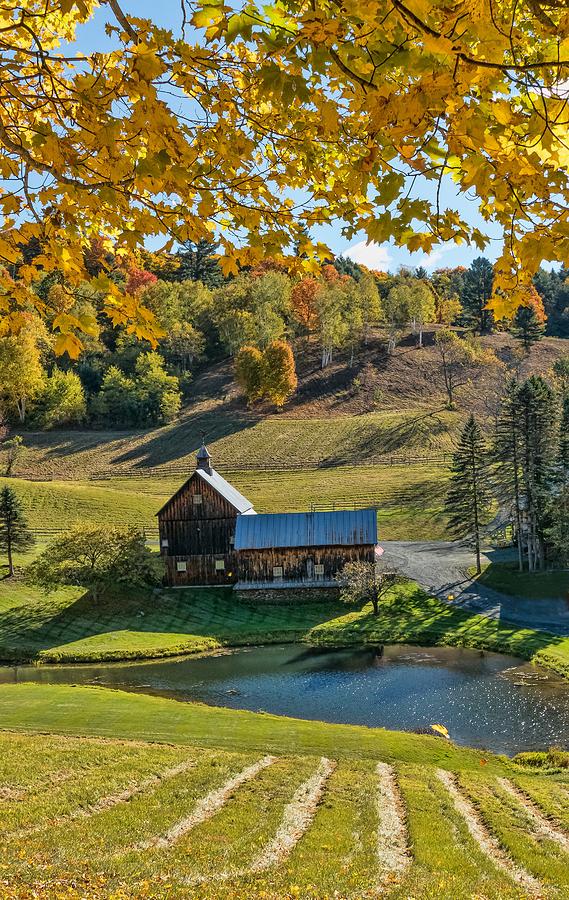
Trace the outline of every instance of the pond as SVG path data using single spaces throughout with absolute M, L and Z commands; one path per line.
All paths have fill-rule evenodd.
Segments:
M 90 684 L 171 697 L 181 701 L 196 700 L 210 704 L 332 722 L 411 730 L 437 723 L 446 725 L 454 742 L 509 754 L 526 749 L 544 749 L 553 745 L 569 746 L 569 684 L 559 676 L 509 656 L 457 648 L 423 648 L 401 645 L 375 649 L 320 650 L 301 645 L 257 647 L 208 656 L 180 658 L 140 663 L 0 668 L 0 682 L 31 681 L 45 683 Z

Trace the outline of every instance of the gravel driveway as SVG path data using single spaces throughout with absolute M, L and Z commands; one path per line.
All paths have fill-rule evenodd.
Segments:
M 564 635 L 569 635 L 569 607 L 563 599 L 532 599 L 505 595 L 477 583 L 468 576 L 468 568 L 475 564 L 474 554 L 462 545 L 454 542 L 422 542 L 382 541 L 381 545 L 385 550 L 384 561 L 390 563 L 434 595 L 446 600 L 451 593 L 454 597 L 453 604 L 493 618 L 506 620 L 517 625 L 536 628 Z M 484 555 L 483 562 L 495 562 L 514 558 L 511 550 L 493 550 Z

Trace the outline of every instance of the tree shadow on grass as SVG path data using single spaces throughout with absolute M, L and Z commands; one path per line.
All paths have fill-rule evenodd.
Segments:
M 448 420 L 442 414 L 444 409 L 437 410 L 410 417 L 403 417 L 394 422 L 384 421 L 364 421 L 351 431 L 347 445 L 338 447 L 335 452 L 322 460 L 321 466 L 333 466 L 349 464 L 355 460 L 363 461 L 386 456 L 392 454 L 407 457 L 437 456 L 441 453 L 435 449 L 425 449 L 425 443 L 435 441 L 439 438 L 447 436 L 451 430 Z
M 114 464 L 128 463 L 138 468 L 155 467 L 185 459 L 200 447 L 203 432 L 209 445 L 221 439 L 255 426 L 259 421 L 258 417 L 237 411 L 230 411 L 224 407 L 219 407 L 213 410 L 191 413 L 186 415 L 175 424 L 147 433 L 147 437 L 139 441 L 137 445 L 117 455 L 110 461 Z
M 43 651 L 54 651 L 53 658 L 66 657 L 65 646 L 82 640 L 125 632 L 124 640 L 100 648 L 101 656 L 113 651 L 118 658 L 122 652 L 136 659 L 138 646 L 140 658 L 145 655 L 145 640 L 136 635 L 157 635 L 154 647 L 160 649 L 159 635 L 180 635 L 180 645 L 194 637 L 212 639 L 222 644 L 237 643 L 261 643 L 266 636 L 291 634 L 298 637 L 314 625 L 339 614 L 337 604 L 322 604 L 266 607 L 241 602 L 230 588 L 213 588 L 148 592 L 124 593 L 96 601 L 87 592 L 73 600 L 55 596 L 12 608 L 3 613 L 0 625 L 0 659 L 7 661 L 32 661 Z M 77 655 L 88 655 L 90 648 L 79 649 Z
M 375 617 L 371 611 L 363 610 L 338 622 L 316 626 L 311 636 L 317 644 L 329 646 L 352 646 L 364 643 L 373 644 L 410 644 L 426 646 L 440 645 L 470 648 L 502 653 L 530 659 L 541 650 L 552 650 L 567 642 L 566 637 L 528 628 L 521 628 L 505 620 L 493 619 L 475 614 L 433 598 L 417 586 L 408 585 L 405 594 L 397 596 L 381 608 L 380 617 Z M 566 663 L 569 669 L 569 646 Z

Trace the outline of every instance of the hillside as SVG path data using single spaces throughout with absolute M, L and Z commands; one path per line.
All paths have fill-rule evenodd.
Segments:
M 318 347 L 301 342 L 295 347 L 300 389 L 279 415 L 266 406 L 249 411 L 234 382 L 232 364 L 229 360 L 203 371 L 195 380 L 191 396 L 179 418 L 168 426 L 140 432 L 96 431 L 25 432 L 26 457 L 18 466 L 18 474 L 29 477 L 84 478 L 108 475 L 148 474 L 179 475 L 192 469 L 194 452 L 204 431 L 217 467 L 238 470 L 267 466 L 276 468 L 348 465 L 389 461 L 441 460 L 452 450 L 454 438 L 467 411 L 473 411 L 484 421 L 490 422 L 496 406 L 491 397 L 500 394 L 507 366 L 511 366 L 515 344 L 512 336 L 500 334 L 483 339 L 496 353 L 505 368 L 486 368 L 470 372 L 470 383 L 460 389 L 458 410 L 448 412 L 432 333 L 425 334 L 425 348 L 417 348 L 411 335 L 388 357 L 381 333 L 374 333 L 351 367 L 347 354 L 340 354 L 330 367 L 320 370 Z M 520 374 L 547 373 L 555 360 L 569 351 L 569 342 L 549 337 L 534 347 L 520 369 Z
M 31 685 L 0 686 L 1 765 L 2 895 L 8 898 L 180 898 L 292 898 L 435 897 L 451 900 L 566 897 L 569 888 L 566 769 L 536 770 L 484 752 L 457 747 L 439 738 L 261 715 L 96 688 Z

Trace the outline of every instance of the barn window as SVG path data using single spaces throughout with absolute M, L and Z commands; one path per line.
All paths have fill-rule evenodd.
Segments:
M 169 544 L 168 539 L 162 539 L 161 542 L 161 547 L 164 548 L 168 548 Z
M 274 566 L 273 569 L 273 579 L 278 580 L 278 579 L 282 579 L 283 575 L 283 567 L 281 566 Z
M 225 569 L 225 561 L 222 559 L 216 559 L 215 562 L 215 571 L 224 571 Z
M 193 495 L 193 506 L 197 506 L 202 504 L 202 494 L 200 493 L 196 493 L 194 494 Z
M 324 565 L 322 564 L 316 564 L 314 567 L 314 572 L 316 576 L 323 576 L 324 574 Z
M 186 572 L 187 570 L 187 562 L 185 561 L 178 561 L 176 564 L 177 572 Z

